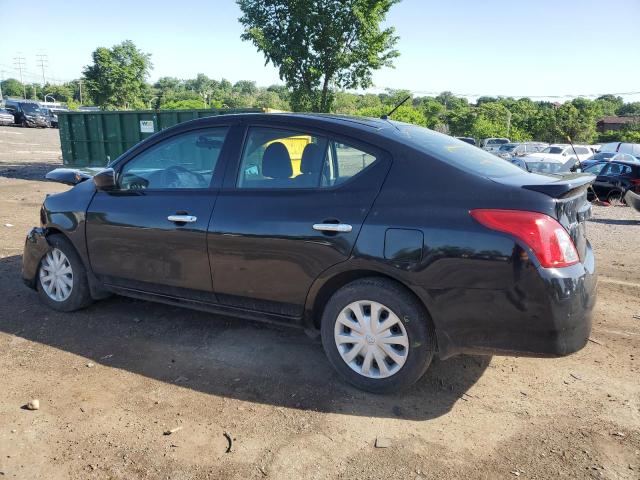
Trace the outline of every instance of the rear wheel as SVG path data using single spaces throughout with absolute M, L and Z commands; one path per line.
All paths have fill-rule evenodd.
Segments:
M 41 260 L 38 275 L 38 291 L 43 302 L 55 310 L 68 312 L 84 308 L 92 302 L 85 268 L 75 249 L 67 239 L 60 235 L 52 235 L 47 238 L 51 247 Z
M 608 202 L 613 205 L 623 205 L 625 204 L 624 197 L 621 191 L 613 191 L 608 194 L 607 199 Z
M 375 393 L 388 393 L 408 387 L 421 378 L 431 362 L 435 351 L 435 335 L 432 323 L 422 306 L 413 295 L 395 282 L 380 278 L 365 278 L 351 283 L 338 290 L 330 299 L 323 313 L 321 329 L 323 346 L 331 363 L 344 378 L 358 388 Z

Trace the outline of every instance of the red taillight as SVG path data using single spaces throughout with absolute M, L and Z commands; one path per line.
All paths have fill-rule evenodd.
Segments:
M 579 258 L 572 239 L 562 225 L 550 216 L 536 212 L 512 210 L 482 209 L 474 209 L 469 212 L 481 224 L 488 228 L 510 234 L 521 240 L 532 250 L 542 267 L 553 268 L 569 266 L 578 262 Z

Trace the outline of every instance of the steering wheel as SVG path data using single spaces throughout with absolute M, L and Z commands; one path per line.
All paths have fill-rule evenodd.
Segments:
M 177 172 L 190 175 L 195 178 L 200 185 L 205 186 L 207 185 L 207 181 L 205 177 L 199 173 L 191 171 L 182 166 L 178 165 L 173 165 L 162 171 L 162 183 L 170 188 L 180 188 L 180 177 Z

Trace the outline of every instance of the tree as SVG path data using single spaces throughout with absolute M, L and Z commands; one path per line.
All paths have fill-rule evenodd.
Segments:
M 392 66 L 392 60 L 400 54 L 393 48 L 397 41 L 393 28 L 380 29 L 379 25 L 385 18 L 391 6 L 400 0 L 298 0 L 294 2 L 287 0 L 236 0 L 244 15 L 239 19 L 245 30 L 241 38 L 252 42 L 264 55 L 267 63 L 271 63 L 278 68 L 280 77 L 291 90 L 291 105 L 294 110 L 330 111 L 334 97 L 331 88 L 366 88 L 372 85 L 372 71 L 387 66 Z
M 146 101 L 150 100 L 150 87 L 145 81 L 152 66 L 149 54 L 144 53 L 137 48 L 132 41 L 127 40 L 110 48 L 99 47 L 92 54 L 93 64 L 85 67 L 83 73 L 86 84 L 86 89 L 97 104 L 104 109 L 144 107 Z
M 4 97 L 22 97 L 24 94 L 23 84 L 15 78 L 9 78 L 1 82 L 1 89 Z

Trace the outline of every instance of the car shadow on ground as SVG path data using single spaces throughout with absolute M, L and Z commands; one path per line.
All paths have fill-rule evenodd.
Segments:
M 44 161 L 27 163 L 17 162 L 0 161 L 0 177 L 14 179 L 43 181 L 50 182 L 44 178 L 47 173 L 57 168 L 61 168 L 63 164 Z
M 636 225 L 640 223 L 640 220 L 618 219 L 593 218 L 588 220 L 591 222 L 609 225 Z
M 416 385 L 399 394 L 375 395 L 362 392 L 347 385 L 335 373 L 325 357 L 321 344 L 298 329 L 278 327 L 115 296 L 99 302 L 82 311 L 67 314 L 51 311 L 40 302 L 37 293 L 24 286 L 20 278 L 21 257 L 17 255 L 0 259 L 0 290 L 13 301 L 0 303 L 0 331 L 85 357 L 96 363 L 125 370 L 160 381 L 218 396 L 285 407 L 351 415 L 426 420 L 446 414 L 460 400 L 466 400 L 465 393 L 480 377 L 489 364 L 490 357 L 462 356 L 443 361 L 434 361 L 427 373 Z

